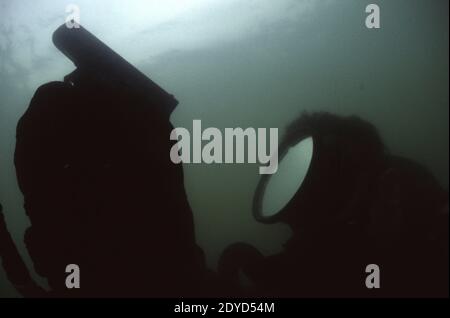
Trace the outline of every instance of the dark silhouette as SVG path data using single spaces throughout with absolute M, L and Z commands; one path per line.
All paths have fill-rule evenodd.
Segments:
M 280 147 L 280 154 L 306 137 L 313 136 L 314 152 L 310 169 L 296 196 L 275 216 L 267 219 L 260 216 L 261 202 L 270 174 L 262 177 L 255 196 L 254 213 L 258 220 L 268 223 L 283 222 L 291 226 L 293 235 L 280 254 L 266 257 L 249 244 L 237 243 L 227 248 L 220 259 L 218 277 L 206 269 L 203 252 L 196 244 L 192 212 L 185 193 L 182 166 L 173 164 L 169 156 L 173 142 L 169 138 L 172 127 L 168 117 L 177 104 L 175 99 L 83 28 L 68 29 L 63 25 L 54 33 L 53 42 L 78 67 L 62 81 L 45 84 L 36 91 L 27 110 L 18 123 L 15 162 L 19 186 L 24 195 L 24 206 L 31 223 L 25 234 L 25 242 L 37 273 L 47 278 L 51 289 L 48 293 L 34 283 L 8 232 L 0 208 L 0 255 L 10 280 L 25 297 L 90 297 L 271 296 L 309 297 L 326 296 L 448 296 L 448 195 L 425 168 L 409 160 L 391 155 L 387 152 L 375 128 L 357 117 L 340 117 L 326 113 L 304 114 L 290 125 Z M 381 289 L 367 289 L 365 285 L 367 264 L 378 264 L 381 269 Z M 81 289 L 68 289 L 65 284 L 68 264 L 77 264 L 81 271 Z M 240 272 L 251 282 L 243 286 Z
M 206 273 L 202 252 L 195 242 L 193 218 L 184 187 L 182 166 L 173 164 L 168 156 L 173 142 L 168 138 L 173 128 L 169 121 L 169 115 L 177 104 L 176 100 L 83 28 L 68 29 L 63 25 L 54 33 L 53 40 L 56 46 L 73 61 L 78 68 L 65 78 L 64 82 L 53 82 L 43 85 L 36 91 L 27 110 L 18 123 L 15 162 L 19 186 L 24 195 L 26 212 L 32 224 L 26 233 L 25 242 L 38 273 L 48 279 L 52 296 L 114 297 L 189 296 L 204 295 L 203 280 Z M 68 264 L 78 264 L 81 271 L 81 289 L 67 289 L 65 285 L 65 269 Z
M 229 293 L 239 293 L 243 295 L 306 297 L 367 297 L 448 296 L 448 195 L 425 168 L 409 160 L 388 154 L 375 128 L 370 124 L 356 117 L 340 117 L 326 113 L 304 114 L 289 126 L 286 134 L 280 145 L 280 154 L 306 137 L 312 136 L 314 141 L 314 154 L 308 174 L 297 193 L 275 217 L 265 219 L 260 216 L 261 201 L 269 176 L 262 177 L 255 196 L 254 209 L 256 218 L 266 223 L 283 222 L 291 226 L 293 234 L 280 254 L 264 257 L 252 246 L 242 243 L 231 245 L 222 255 L 219 266 L 220 275 L 227 277 Z M 377 264 L 381 271 L 381 289 L 367 289 L 365 283 L 366 276 L 365 267 L 370 264 Z M 253 284 L 249 287 L 243 288 L 236 277 L 240 269 Z

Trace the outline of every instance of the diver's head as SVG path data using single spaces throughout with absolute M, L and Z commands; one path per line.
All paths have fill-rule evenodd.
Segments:
M 346 210 L 360 189 L 361 184 L 370 179 L 371 175 L 375 174 L 384 154 L 384 146 L 375 128 L 369 123 L 357 117 L 342 117 L 326 113 L 305 113 L 289 125 L 279 147 L 280 159 L 278 172 L 273 175 L 266 175 L 262 176 L 256 191 L 253 204 L 253 212 L 256 219 L 261 222 L 266 223 L 283 222 L 289 224 L 294 230 L 318 228 L 338 222 L 357 222 L 359 217 L 350 213 Z

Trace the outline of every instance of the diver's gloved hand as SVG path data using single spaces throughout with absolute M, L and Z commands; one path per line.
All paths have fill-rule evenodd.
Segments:
M 262 283 L 263 279 L 258 273 L 262 274 L 258 269 L 263 265 L 264 257 L 260 251 L 250 244 L 239 242 L 231 245 L 226 248 L 221 255 L 218 266 L 219 277 L 225 282 L 230 293 L 239 293 L 243 295 L 249 294 L 253 294 L 257 286 Z M 242 274 L 245 274 L 245 283 L 243 280 Z

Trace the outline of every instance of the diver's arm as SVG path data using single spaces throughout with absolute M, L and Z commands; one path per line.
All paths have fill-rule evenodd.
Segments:
M 1 203 L 0 205 L 0 257 L 2 260 L 3 267 L 9 280 L 21 295 L 25 297 L 46 297 L 46 291 L 34 282 L 23 260 L 20 255 L 8 230 L 4 218 Z

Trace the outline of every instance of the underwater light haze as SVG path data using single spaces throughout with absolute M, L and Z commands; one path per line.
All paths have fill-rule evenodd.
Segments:
M 108 1 L 0 0 L 0 201 L 3 205 L 7 225 L 34 278 L 45 287 L 46 281 L 36 274 L 24 244 L 24 232 L 30 224 L 23 207 L 23 198 L 18 188 L 14 166 L 14 156 L 16 125 L 39 86 L 50 81 L 59 81 L 75 67 L 52 43 L 52 33 L 66 20 L 66 4 L 73 3 L 80 7 L 80 22 L 84 27 L 166 90 L 180 102 L 170 118 L 173 126 L 191 128 L 193 119 L 201 119 L 204 126 L 222 129 L 229 127 L 277 127 L 281 137 L 286 126 L 304 111 L 328 111 L 340 115 L 356 115 L 376 125 L 390 152 L 410 158 L 428 167 L 448 192 L 449 128 L 448 1 L 444 0 L 258 0 L 222 0 Z M 204 250 L 209 267 L 215 269 L 219 257 L 226 246 L 239 240 L 254 245 L 266 256 L 279 252 L 291 234 L 289 227 L 283 224 L 265 225 L 254 220 L 251 211 L 253 196 L 260 177 L 257 164 L 185 164 L 184 168 L 185 186 L 194 215 L 197 242 Z M 377 2 L 381 11 L 381 29 L 366 29 L 366 5 Z M 19 297 L 0 265 L 0 297 Z M 269 207 L 266 213 L 273 213 L 278 207 Z M 281 161 L 279 171 L 286 171 Z

